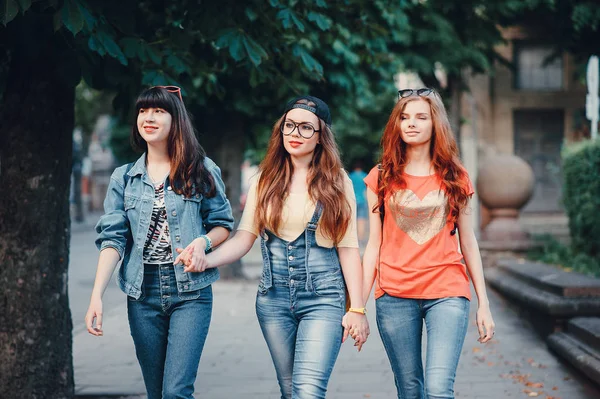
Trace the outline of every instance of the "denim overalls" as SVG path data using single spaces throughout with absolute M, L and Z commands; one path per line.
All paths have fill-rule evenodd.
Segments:
M 322 205 L 318 202 L 315 211 L 304 232 L 292 242 L 285 241 L 266 229 L 261 236 L 261 245 L 263 260 L 263 272 L 257 293 L 256 310 L 259 322 L 274 363 L 281 392 L 281 399 L 325 398 L 327 384 L 340 349 L 343 330 L 341 323 L 345 312 L 345 285 L 336 248 L 327 248 L 318 246 L 315 235 L 317 224 L 322 212 Z

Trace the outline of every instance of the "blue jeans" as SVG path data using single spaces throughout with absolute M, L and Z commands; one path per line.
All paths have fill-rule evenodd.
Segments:
M 256 310 L 262 332 L 268 346 L 276 371 L 282 399 L 302 399 L 325 398 L 328 382 L 340 349 L 343 330 L 341 323 L 344 312 L 342 298 L 344 293 L 339 294 L 339 288 L 333 288 L 330 295 L 323 299 L 310 292 L 306 292 L 301 285 L 291 301 L 290 299 L 290 289 L 276 284 L 264 294 L 258 293 L 256 303 Z
M 456 372 L 467 329 L 470 301 L 463 297 L 453 297 L 427 300 L 423 299 L 410 299 L 394 297 L 385 294 L 376 300 L 377 322 L 378 328 L 394 374 L 399 399 L 413 399 L 454 398 L 454 384 Z M 422 361 L 422 333 L 423 319 L 427 330 L 426 369 L 424 377 Z
M 304 233 L 291 242 L 284 241 L 267 230 L 261 240 L 264 268 L 256 300 L 256 310 L 260 326 L 274 363 L 282 399 L 310 399 L 325 398 L 328 382 L 340 349 L 343 331 L 342 320 L 345 313 L 345 286 L 336 249 L 320 247 L 316 244 L 315 234 L 316 224 L 322 210 L 318 206 L 312 219 Z
M 174 269 L 172 264 L 166 265 L 144 265 L 144 280 L 142 286 L 142 294 L 138 300 L 128 295 L 128 315 L 131 333 L 135 345 L 136 353 L 142 372 L 147 391 L 148 399 L 193 399 L 194 385 L 201 355 L 208 331 L 212 312 L 212 285 L 193 292 L 178 293 Z

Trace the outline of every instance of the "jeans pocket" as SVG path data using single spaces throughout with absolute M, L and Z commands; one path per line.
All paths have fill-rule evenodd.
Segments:
M 146 297 L 145 289 L 145 285 L 143 282 L 142 285 L 140 288 L 141 293 L 139 298 L 137 298 L 137 299 L 130 295 L 127 295 L 127 297 L 128 301 L 135 302 L 142 302 Z
M 202 288 L 197 290 L 186 292 L 178 292 L 178 295 L 179 299 L 184 300 L 194 300 L 199 298 L 202 292 Z
M 267 294 L 268 290 L 265 286 L 264 282 L 261 281 L 258 286 L 257 293 L 259 295 L 263 296 Z
M 203 301 L 212 301 L 213 296 L 212 289 L 212 285 L 205 286 L 206 287 L 191 291 L 182 292 L 178 292 L 178 296 L 180 300 L 197 300 L 199 299 Z
M 342 282 L 338 279 L 330 279 L 332 280 L 314 281 L 314 291 L 317 296 L 322 297 L 334 297 L 340 299 L 343 293 L 343 286 Z

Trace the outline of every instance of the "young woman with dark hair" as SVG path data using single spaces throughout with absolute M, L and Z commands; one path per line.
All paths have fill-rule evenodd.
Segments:
M 220 276 L 216 269 L 205 270 L 205 252 L 225 241 L 233 227 L 232 212 L 217 165 L 207 157 L 198 141 L 178 87 L 152 87 L 142 92 L 136 102 L 137 117 L 131 132 L 132 144 L 144 152 L 136 162 L 118 167 L 111 176 L 104 205 L 105 213 L 96 225 L 98 236 L 96 243 L 100 251 L 95 282 L 85 321 L 89 333 L 98 336 L 104 335 L 102 296 L 118 262 L 122 260 L 117 279 L 118 285 L 127 295 L 128 318 L 138 360 L 140 364 L 149 399 L 174 398 L 193 398 L 194 386 L 200 358 L 210 324 L 212 307 L 212 284 Z M 185 266 L 173 257 L 184 245 L 188 261 Z

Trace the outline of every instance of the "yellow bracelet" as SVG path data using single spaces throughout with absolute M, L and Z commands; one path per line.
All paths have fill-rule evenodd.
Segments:
M 352 312 L 361 314 L 366 315 L 367 311 L 366 312 L 366 308 L 362 307 L 364 308 L 349 308 L 348 312 Z

